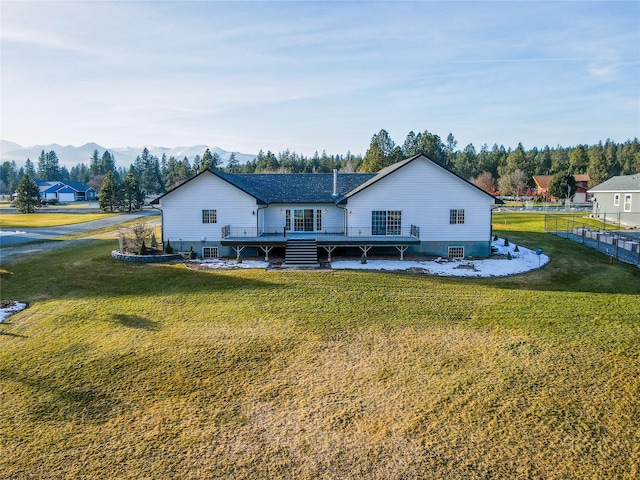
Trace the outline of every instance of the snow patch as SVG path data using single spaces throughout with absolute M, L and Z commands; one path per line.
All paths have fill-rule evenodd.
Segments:
M 440 258 L 428 261 L 418 261 L 368 260 L 365 265 L 358 261 L 336 261 L 331 264 L 333 269 L 375 270 L 394 271 L 416 271 L 431 275 L 466 277 L 496 277 L 507 276 L 522 273 L 536 269 L 549 262 L 549 256 L 542 254 L 538 256 L 536 252 L 518 245 L 519 252 L 515 252 L 516 244 L 511 244 L 505 247 L 503 239 L 491 242 L 496 252 L 491 258 L 476 260 L 447 260 Z M 509 260 L 506 256 L 510 253 L 513 259 Z
M 26 308 L 26 304 L 17 302 L 12 302 L 7 306 L 0 309 L 0 323 L 3 323 L 4 320 L 13 314 L 18 312 Z

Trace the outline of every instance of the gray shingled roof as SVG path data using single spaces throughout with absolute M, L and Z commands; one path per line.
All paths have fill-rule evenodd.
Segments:
M 640 191 L 640 174 L 616 176 L 590 189 L 589 192 L 612 192 L 635 191 Z
M 348 193 L 375 176 L 375 174 L 357 174 L 353 173 L 337 175 L 337 195 L 333 196 L 333 174 L 230 174 L 217 171 L 216 174 L 256 198 L 261 203 L 267 204 L 280 203 L 336 203 Z

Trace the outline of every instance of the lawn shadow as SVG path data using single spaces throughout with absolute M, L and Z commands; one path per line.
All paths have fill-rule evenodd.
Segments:
M 6 336 L 18 338 L 28 338 L 27 336 L 19 334 L 12 333 L 8 332 L 0 331 L 0 336 Z
M 53 421 L 66 420 L 107 422 L 111 412 L 120 408 L 121 402 L 103 393 L 98 389 L 89 385 L 77 386 L 72 384 L 66 385 L 57 385 L 55 381 L 46 377 L 39 378 L 25 375 L 7 368 L 0 368 L 0 378 L 15 382 L 27 387 L 33 391 L 31 405 L 29 409 L 30 413 L 35 419 Z
M 112 319 L 124 327 L 154 331 L 159 329 L 158 323 L 148 319 L 136 315 L 116 314 L 112 316 Z

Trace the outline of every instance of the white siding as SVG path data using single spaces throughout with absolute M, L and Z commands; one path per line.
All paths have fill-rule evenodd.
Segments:
M 252 197 L 220 178 L 209 172 L 205 172 L 191 181 L 160 199 L 160 205 L 163 212 L 163 239 L 174 241 L 180 239 L 187 241 L 200 241 L 204 238 L 208 241 L 219 241 L 221 237 L 221 228 L 227 225 L 239 227 L 257 228 L 257 216 L 251 213 L 257 211 L 256 199 Z M 202 224 L 202 210 L 217 210 L 217 223 L 207 224 Z
M 284 211 L 287 209 L 307 209 L 322 210 L 322 223 L 323 231 L 326 230 L 331 233 L 336 232 L 342 232 L 344 229 L 344 209 L 337 207 L 333 204 L 273 204 L 261 211 L 261 225 L 266 228 L 271 228 L 276 227 L 280 229 L 284 228 L 285 224 L 286 215 Z M 282 214 L 279 210 L 283 210 Z M 325 215 L 325 209 L 327 212 Z
M 492 198 L 459 178 L 427 160 L 418 158 L 349 198 L 347 205 L 347 221 L 350 228 L 371 227 L 371 211 L 376 210 L 402 210 L 402 220 L 403 234 L 412 224 L 420 227 L 420 241 L 489 241 L 491 233 L 491 214 Z M 465 224 L 450 224 L 450 209 L 465 209 Z

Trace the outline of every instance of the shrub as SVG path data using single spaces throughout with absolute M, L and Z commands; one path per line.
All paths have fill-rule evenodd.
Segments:
M 192 259 L 196 259 L 197 256 L 195 250 L 194 252 L 193 246 L 190 247 L 189 258 Z
M 140 245 L 139 255 L 148 255 L 149 253 L 144 241 L 143 239 L 141 246 Z
M 504 242 L 504 246 L 509 246 L 509 243 L 508 238 L 505 237 Z
M 165 253 L 170 254 L 174 253 L 173 252 L 173 249 L 171 245 L 169 240 L 167 240 L 167 243 L 165 247 L 164 248 Z
M 243 259 L 242 260 L 242 256 L 239 252 L 236 259 L 237 263 L 242 263 Z
M 158 243 L 155 234 L 155 232 L 153 232 L 151 238 L 151 245 L 153 248 L 157 248 L 158 247 Z
M 513 258 L 510 251 L 509 253 L 508 251 L 507 258 L 508 260 L 512 260 Z
M 494 235 L 493 240 L 493 241 L 497 241 L 498 240 L 498 236 L 496 235 Z
M 519 249 L 517 245 L 515 245 L 514 252 L 519 252 Z
M 367 257 L 365 253 L 363 253 L 360 260 L 362 265 L 367 263 Z

